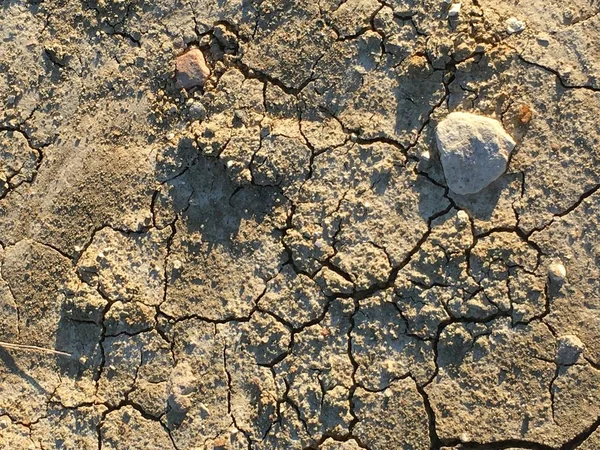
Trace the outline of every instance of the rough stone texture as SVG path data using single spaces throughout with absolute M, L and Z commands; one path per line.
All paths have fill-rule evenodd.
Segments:
M 454 192 L 461 195 L 474 194 L 482 190 L 504 173 L 506 169 L 509 157 L 515 145 L 514 141 L 506 132 L 499 121 L 469 113 L 459 112 L 453 112 L 443 119 L 436 128 L 437 145 L 446 180 L 450 189 Z
M 345 450 L 374 449 L 449 450 L 595 450 L 600 447 L 600 101 L 599 2 L 461 0 L 459 13 L 449 18 L 451 4 L 439 0 L 210 0 L 104 1 L 3 0 L 0 12 L 0 449 Z M 457 112 L 495 119 L 494 129 L 512 136 L 492 173 L 488 156 L 477 170 L 451 171 L 436 139 Z M 474 188 L 457 187 L 452 179 L 466 174 L 481 177 Z M 34 346 L 71 355 L 5 347 L 1 342 Z M 507 19 L 523 20 L 527 28 L 509 34 Z M 458 136 L 469 147 L 473 130 Z M 182 65 L 195 60 L 194 74 Z
M 196 87 L 203 87 L 210 74 L 210 70 L 207 65 L 202 51 L 196 48 L 192 48 L 192 49 L 177 57 L 176 61 L 177 81 L 180 86 L 186 89 L 190 89 Z

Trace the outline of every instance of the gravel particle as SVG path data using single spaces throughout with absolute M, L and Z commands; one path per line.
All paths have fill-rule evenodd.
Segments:
M 509 34 L 513 34 L 521 32 L 525 30 L 526 26 L 524 22 L 519 20 L 518 19 L 514 17 L 510 17 L 506 22 L 506 29 L 508 33 Z
M 514 141 L 497 120 L 470 113 L 456 112 L 450 114 L 438 124 L 436 132 L 436 139 L 441 161 L 448 186 L 453 192 L 463 195 L 477 193 L 501 176 L 505 172 L 510 154 L 515 145 Z
M 463 210 L 459 210 L 457 214 L 457 218 L 460 224 L 463 226 L 469 223 L 469 217 L 467 212 Z
M 571 365 L 575 364 L 586 347 L 576 335 L 565 335 L 560 337 L 557 344 L 556 363 L 560 365 Z
M 549 266 L 548 273 L 549 277 L 554 281 L 559 282 L 563 282 L 566 278 L 566 269 L 562 262 L 558 261 L 553 263 Z
M 206 63 L 203 53 L 198 48 L 194 48 L 177 57 L 176 62 L 176 78 L 179 85 L 185 89 L 190 89 L 194 87 L 203 87 L 210 74 L 210 71 Z
M 190 117 L 191 118 L 195 120 L 204 120 L 206 117 L 206 109 L 201 102 L 194 102 L 190 104 L 188 112 Z
M 448 16 L 451 17 L 455 17 L 459 15 L 461 8 L 461 4 L 459 3 L 453 3 L 448 12 Z

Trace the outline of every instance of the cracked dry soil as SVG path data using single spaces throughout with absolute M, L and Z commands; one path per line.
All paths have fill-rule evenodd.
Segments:
M 600 3 L 592 0 L 461 0 L 461 9 L 439 0 L 1 0 L 0 13 L 0 341 L 59 350 L 72 356 L 0 348 L 0 449 L 165 450 L 211 449 L 432 450 L 469 449 L 598 450 L 600 441 Z M 452 111 L 466 111 L 498 119 L 516 142 L 506 173 L 477 194 L 457 195 L 447 187 L 435 142 L 436 125 Z M 176 58 L 192 47 L 202 51 L 210 74 L 203 87 L 183 91 L 176 83 Z M 507 20 L 526 23 L 523 31 L 507 33 Z

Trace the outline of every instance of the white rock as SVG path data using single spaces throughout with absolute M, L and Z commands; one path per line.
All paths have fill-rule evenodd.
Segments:
M 461 225 L 465 225 L 469 223 L 469 216 L 467 212 L 463 210 L 459 210 L 457 214 L 457 218 Z
M 506 22 L 506 29 L 509 34 L 513 34 L 521 32 L 525 30 L 526 26 L 524 22 L 519 20 L 515 17 L 510 17 Z
M 505 172 L 510 154 L 515 147 L 515 143 L 511 136 L 505 131 L 501 123 L 497 120 L 470 113 L 456 112 L 450 114 L 438 124 L 436 131 L 436 139 L 442 165 L 449 188 L 454 192 L 462 195 L 473 194 L 479 192 L 499 177 Z
M 461 4 L 459 3 L 453 3 L 448 12 L 448 16 L 451 17 L 455 17 L 459 15 L 461 8 Z
M 549 276 L 553 281 L 562 282 L 566 279 L 567 271 L 566 273 L 566 268 L 561 261 L 555 261 L 549 266 L 548 271 Z

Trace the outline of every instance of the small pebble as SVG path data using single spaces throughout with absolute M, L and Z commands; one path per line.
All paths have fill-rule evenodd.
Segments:
M 521 32 L 525 30 L 526 26 L 524 22 L 519 20 L 514 17 L 510 17 L 506 22 L 506 29 L 508 33 L 509 34 L 513 34 Z
M 190 117 L 194 120 L 204 120 L 206 117 L 206 110 L 202 103 L 198 102 L 192 102 L 189 107 L 189 108 L 188 112 Z
M 202 51 L 196 48 L 192 48 L 192 49 L 182 54 L 176 58 L 176 76 L 177 82 L 183 89 L 190 89 L 196 87 L 203 87 L 210 74 L 210 70 L 207 65 Z
M 469 217 L 467 212 L 463 210 L 459 210 L 457 214 L 457 218 L 461 224 L 465 224 L 469 222 Z
M 567 273 L 565 266 L 559 261 L 553 263 L 549 266 L 548 273 L 549 277 L 554 281 L 559 282 L 563 282 L 566 278 Z
M 461 4 L 459 3 L 453 3 L 448 12 L 448 16 L 451 17 L 455 17 L 459 15 L 461 8 Z

